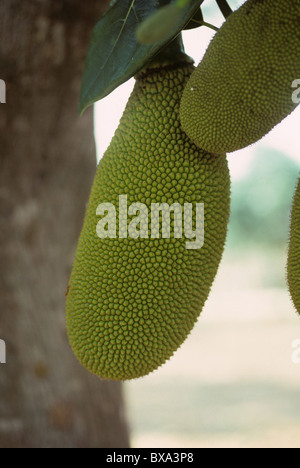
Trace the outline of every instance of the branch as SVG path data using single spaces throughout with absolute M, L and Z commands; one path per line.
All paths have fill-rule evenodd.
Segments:
M 227 2 L 227 0 L 216 0 L 217 3 L 225 19 L 227 19 L 232 12 L 233 12 L 231 8 Z

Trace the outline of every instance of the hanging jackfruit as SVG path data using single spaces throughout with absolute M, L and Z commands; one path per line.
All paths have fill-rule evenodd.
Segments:
M 296 91 L 292 86 L 296 79 L 300 79 L 300 1 L 290 0 L 248 0 L 238 10 L 231 14 L 212 40 L 203 59 L 191 77 L 183 94 L 181 106 L 181 120 L 183 129 L 196 145 L 204 150 L 216 153 L 231 152 L 247 146 L 259 140 L 296 108 L 299 101 L 292 98 Z
M 66 307 L 68 337 L 74 352 L 80 362 L 93 373 L 112 380 L 126 380 L 146 375 L 164 363 L 183 342 L 191 330 L 207 298 L 223 252 L 229 215 L 230 193 L 230 181 L 226 155 L 216 156 L 199 150 L 181 130 L 179 119 L 179 104 L 183 89 L 194 67 L 189 63 L 175 64 L 154 64 L 137 75 L 135 86 L 110 146 L 100 162 L 92 189 L 90 199 L 70 281 Z M 166 217 L 158 210 L 159 206 L 165 210 Z M 170 214 L 170 225 L 166 220 Z M 203 222 L 205 228 L 203 241 Z
M 296 310 L 300 313 L 300 179 L 299 179 L 294 200 L 291 217 L 290 238 L 289 250 L 288 255 L 288 283 L 291 296 L 295 306 Z

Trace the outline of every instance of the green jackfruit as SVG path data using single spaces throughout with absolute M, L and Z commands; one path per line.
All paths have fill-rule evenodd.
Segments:
M 230 152 L 241 149 L 259 140 L 296 108 L 299 99 L 293 99 L 295 92 L 292 85 L 300 76 L 300 1 L 290 0 L 249 0 L 236 11 L 230 15 L 211 42 L 203 59 L 191 77 L 183 94 L 180 113 L 183 129 L 196 145 L 204 150 L 216 153 Z
M 226 237 L 230 200 L 230 180 L 226 156 L 215 156 L 199 150 L 181 130 L 179 118 L 179 104 L 183 89 L 193 69 L 192 64 L 182 63 L 164 66 L 156 64 L 138 74 L 134 89 L 110 146 L 100 162 L 92 189 L 90 199 L 70 281 L 66 307 L 67 328 L 70 343 L 77 358 L 91 372 L 104 378 L 115 380 L 133 379 L 147 374 L 163 364 L 183 342 L 191 330 L 207 298 L 221 258 Z M 187 238 L 192 236 L 187 226 L 191 217 L 184 216 L 184 232 L 180 238 L 181 218 L 186 203 L 193 207 L 193 229 L 200 233 L 195 217 L 198 205 L 204 204 L 205 239 L 203 247 L 199 248 L 203 240 L 202 233 L 197 242 L 197 248 L 187 247 Z M 176 215 L 171 213 L 170 237 L 167 227 L 153 222 L 152 204 L 166 204 L 170 207 L 173 203 L 180 207 Z
M 290 240 L 288 256 L 288 281 L 289 289 L 296 309 L 300 314 L 300 179 L 299 179 L 294 200 L 291 217 Z

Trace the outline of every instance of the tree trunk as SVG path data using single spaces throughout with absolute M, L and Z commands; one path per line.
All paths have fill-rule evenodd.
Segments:
M 79 93 L 84 62 L 92 29 L 109 1 L 53 0 L 33 1 L 25 0 L 6 0 L 0 2 L 0 78 L 6 82 L 6 104 L 0 104 L 0 336 L 6 343 L 7 363 L 0 366 L 0 448 L 128 447 L 128 436 L 120 383 L 101 381 L 81 367 L 73 356 L 67 340 L 64 316 L 65 295 L 77 242 L 96 165 L 93 132 L 93 116 L 91 108 L 80 118 L 78 114 Z

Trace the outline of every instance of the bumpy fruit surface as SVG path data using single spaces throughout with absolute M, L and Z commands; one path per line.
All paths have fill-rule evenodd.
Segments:
M 212 40 L 203 59 L 189 80 L 183 95 L 180 112 L 183 129 L 196 145 L 204 150 L 216 153 L 231 152 L 247 146 L 259 140 L 296 108 L 300 94 L 292 87 L 297 85 L 296 80 L 300 78 L 300 0 L 249 0 L 237 10 L 231 14 Z
M 300 179 L 299 179 L 294 200 L 291 217 L 290 240 L 289 250 L 288 257 L 288 281 L 289 289 L 296 309 L 300 314 Z
M 66 306 L 68 335 L 73 350 L 79 361 L 93 373 L 105 378 L 116 380 L 132 379 L 148 374 L 166 361 L 183 342 L 191 330 L 207 298 L 221 258 L 226 237 L 230 199 L 230 181 L 226 155 L 214 156 L 199 150 L 182 131 L 179 119 L 179 104 L 183 89 L 193 69 L 189 63 L 165 66 L 156 65 L 142 72 L 137 78 L 134 89 L 110 146 L 101 160 L 96 174 L 72 272 Z M 204 203 L 205 215 L 205 238 L 203 247 L 199 249 L 186 249 L 186 235 L 176 239 L 171 225 L 170 238 L 152 238 L 150 214 L 152 203 L 180 204 L 183 208 L 185 203 Z M 145 238 L 130 236 L 120 238 L 119 226 L 119 199 L 120 195 L 127 195 L 127 204 L 142 203 L 149 209 L 149 230 Z M 117 221 L 116 238 L 99 238 L 96 234 L 97 224 L 101 218 L 95 214 L 100 203 L 111 203 L 116 209 Z M 128 215 L 128 223 L 135 219 Z

